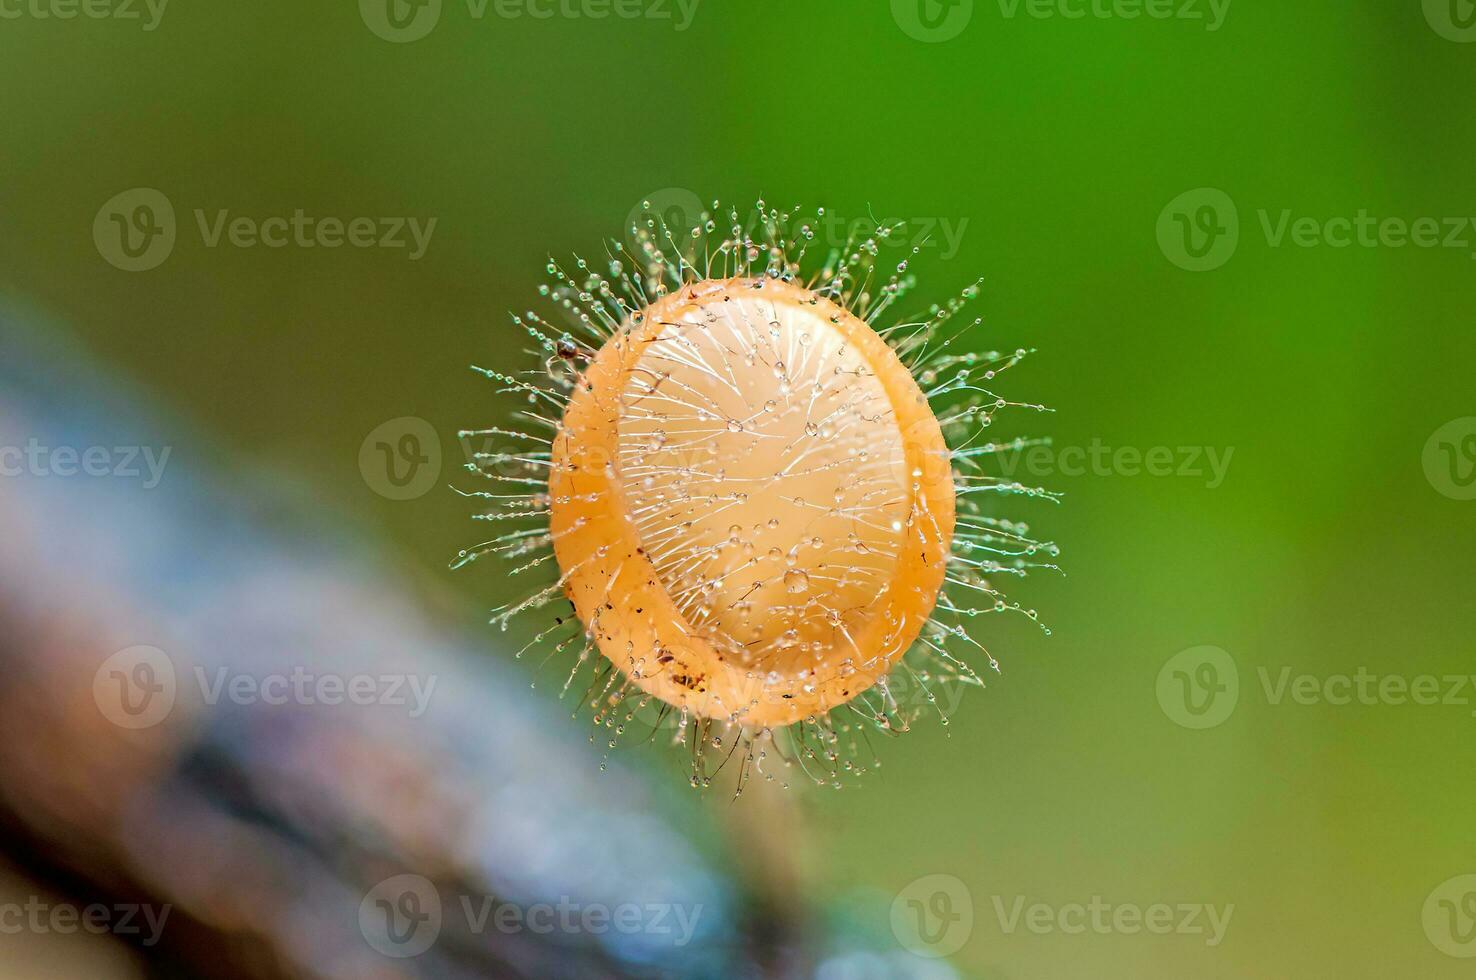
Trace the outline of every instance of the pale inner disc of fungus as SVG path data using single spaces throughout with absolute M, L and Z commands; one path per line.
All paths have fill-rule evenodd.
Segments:
M 784 673 L 842 658 L 895 575 L 909 503 L 902 437 L 886 392 L 857 348 L 813 306 L 774 302 L 756 290 L 685 309 L 643 348 L 625 384 L 618 428 L 618 478 L 640 540 L 662 583 L 691 628 L 735 665 Z

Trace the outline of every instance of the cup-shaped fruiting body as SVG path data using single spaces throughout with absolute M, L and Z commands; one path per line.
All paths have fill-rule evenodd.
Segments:
M 582 370 L 553 441 L 548 489 L 550 529 L 565 591 L 599 651 L 641 689 L 689 715 L 760 728 L 782 726 L 829 712 L 870 688 L 907 652 L 931 614 L 943 583 L 954 531 L 955 501 L 949 450 L 926 397 L 893 349 L 860 318 L 816 291 L 782 278 L 742 276 L 688 283 L 628 317 Z

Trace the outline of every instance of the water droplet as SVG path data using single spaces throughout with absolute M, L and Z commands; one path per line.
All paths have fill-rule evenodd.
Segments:
M 784 584 L 787 592 L 794 594 L 801 594 L 807 592 L 810 584 L 808 575 L 803 571 L 796 569 L 791 569 L 784 574 Z

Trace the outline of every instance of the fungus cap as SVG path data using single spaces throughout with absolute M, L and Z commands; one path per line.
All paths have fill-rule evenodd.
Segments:
M 858 316 L 803 285 L 777 278 L 742 276 L 689 283 L 634 314 L 606 341 L 578 379 L 552 446 L 548 518 L 563 588 L 601 653 L 643 690 L 690 716 L 731 721 L 750 727 L 777 727 L 825 713 L 871 688 L 906 652 L 931 614 L 944 578 L 954 530 L 955 506 L 949 451 L 924 393 L 889 345 Z

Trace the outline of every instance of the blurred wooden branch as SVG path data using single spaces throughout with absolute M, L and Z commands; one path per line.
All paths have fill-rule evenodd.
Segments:
M 373 549 L 307 526 L 314 513 L 267 522 L 269 491 L 232 472 L 212 479 L 187 431 L 146 417 L 83 365 L 20 347 L 17 325 L 0 320 L 0 446 L 171 446 L 170 465 L 156 487 L 115 477 L 0 478 L 0 814 L 4 852 L 49 887 L 77 900 L 143 903 L 172 910 L 156 946 L 138 946 L 147 963 L 172 975 L 227 977 L 723 977 L 806 975 L 814 970 L 816 951 L 793 915 L 776 916 L 703 852 L 689 832 L 703 820 L 688 798 L 652 790 L 617 763 L 603 774 L 581 731 L 525 696 L 526 681 L 504 663 L 474 654 L 431 624 L 375 568 Z M 209 695 L 217 679 L 284 677 L 303 671 L 317 676 L 391 678 L 434 688 L 423 704 L 329 704 Z M 642 910 L 638 932 L 583 921 L 544 932 L 530 919 L 511 929 L 478 915 L 503 903 L 526 914 L 535 906 Z M 429 884 L 441 906 L 434 941 L 416 956 L 398 956 L 423 934 L 409 893 L 374 892 L 377 884 L 402 874 Z M 157 723 L 134 728 L 105 702 L 141 678 L 137 697 L 167 681 L 173 706 Z M 168 657 L 144 675 L 104 667 L 110 656 L 143 644 Z

